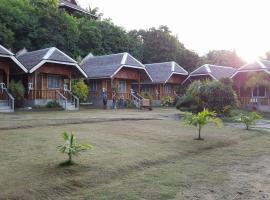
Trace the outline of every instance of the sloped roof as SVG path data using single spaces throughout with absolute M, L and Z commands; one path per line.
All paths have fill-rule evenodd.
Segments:
M 18 66 L 25 72 L 27 72 L 27 69 L 22 65 L 23 64 L 19 62 L 15 57 L 13 53 L 4 47 L 5 46 L 0 45 L 0 57 L 5 57 L 9 58 Z
M 265 71 L 266 73 L 270 73 L 270 61 L 262 59 L 258 60 L 257 60 L 246 64 L 242 66 L 233 74 L 232 75 L 231 77 L 233 77 L 237 74 L 241 72 L 259 71 Z
M 232 67 L 225 66 L 221 66 L 215 65 L 205 64 L 196 69 L 192 72 L 190 74 L 187 78 L 183 83 L 187 81 L 190 77 L 199 76 L 207 75 L 212 77 L 213 79 L 218 80 L 222 78 L 227 78 L 232 76 L 232 75 L 238 70 Z
M 16 57 L 27 69 L 30 73 L 31 73 L 47 62 L 57 63 L 59 64 L 70 65 L 75 66 L 86 78 L 86 74 L 83 71 L 78 65 L 77 62 L 63 52 L 58 49 L 54 47 L 49 47 L 51 48 L 47 48 L 39 50 L 23 53 L 16 56 Z
M 1 45 L 0 46 L 0 54 L 4 55 L 8 55 L 13 56 L 14 54 L 7 49 Z
M 59 3 L 59 7 L 67 7 L 74 10 L 84 13 L 93 17 L 93 18 L 97 18 L 98 17 L 90 13 L 85 9 L 84 9 L 79 5 L 77 1 L 73 0 L 73 1 L 64 0 L 60 0 Z
M 173 74 L 186 75 L 187 77 L 188 73 L 188 72 L 175 62 L 173 61 L 171 62 L 156 63 L 150 64 L 146 64 L 145 66 L 147 71 L 151 77 L 153 81 L 153 83 L 166 83 Z
M 88 78 L 110 78 L 124 66 L 133 68 L 137 68 L 145 70 L 145 66 L 139 61 L 133 57 L 128 53 L 119 53 L 117 54 L 106 55 L 100 56 L 94 56 L 90 54 L 83 59 L 80 65 L 81 65 L 82 69 L 85 71 L 88 76 Z

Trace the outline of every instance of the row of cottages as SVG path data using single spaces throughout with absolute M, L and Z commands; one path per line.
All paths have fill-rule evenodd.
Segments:
M 149 64 L 144 65 L 128 53 L 122 53 L 100 56 L 94 56 L 90 54 L 84 58 L 80 64 L 60 50 L 54 47 L 29 52 L 25 50 L 21 50 L 15 55 L 7 49 L 0 45 L 0 111 L 14 111 L 14 99 L 8 90 L 9 86 L 11 80 L 21 81 L 26 89 L 24 104 L 30 106 L 44 106 L 50 101 L 55 100 L 66 110 L 79 110 L 79 99 L 71 93 L 71 80 L 83 78 L 89 87 L 89 97 L 88 101 L 92 103 L 96 106 L 102 106 L 102 91 L 105 90 L 108 98 L 108 105 L 112 104 L 112 99 L 115 98 L 119 100 L 131 100 L 135 105 L 139 105 L 135 100 L 140 101 L 145 99 L 140 94 L 146 92 L 152 96 L 154 106 L 159 106 L 161 99 L 165 96 L 177 96 L 176 91 L 184 84 L 188 84 L 195 80 L 205 80 L 209 79 L 218 80 L 222 78 L 231 78 L 234 83 L 234 87 L 239 97 L 241 104 L 251 108 L 255 107 L 260 110 L 265 110 L 270 103 L 270 92 L 268 84 L 270 80 L 270 61 L 264 60 L 259 60 L 255 62 L 249 63 L 237 69 L 230 67 L 205 64 L 190 73 L 174 62 L 169 62 Z M 252 87 L 246 87 L 249 80 L 252 75 L 257 75 L 257 79 L 253 78 L 256 85 Z

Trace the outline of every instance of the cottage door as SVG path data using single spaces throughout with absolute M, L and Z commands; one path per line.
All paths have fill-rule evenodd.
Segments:
M 3 83 L 4 81 L 4 72 L 0 70 L 0 83 Z

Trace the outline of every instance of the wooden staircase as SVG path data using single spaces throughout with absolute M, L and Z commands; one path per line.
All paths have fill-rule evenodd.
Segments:
M 4 83 L 0 83 L 0 113 L 5 113 L 14 112 L 14 103 L 15 99 L 14 98 L 9 92 Z
M 60 106 L 66 111 L 75 111 L 79 110 L 79 98 L 74 95 L 73 95 L 71 91 L 65 91 L 64 94 L 59 91 L 56 91 L 57 101 Z
M 131 89 L 130 98 L 131 96 L 131 100 L 136 108 L 139 109 L 149 109 L 151 108 L 150 101 L 149 99 L 146 99 L 139 94 L 134 92 Z

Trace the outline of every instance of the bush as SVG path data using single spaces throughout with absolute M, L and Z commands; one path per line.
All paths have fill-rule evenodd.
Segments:
M 250 129 L 250 125 L 254 124 L 257 120 L 261 119 L 262 117 L 259 113 L 255 112 L 250 112 L 245 114 L 241 113 L 240 114 L 236 119 L 236 121 L 240 122 L 245 124 L 246 128 L 246 130 L 249 130 Z
M 25 89 L 21 81 L 19 81 L 16 83 L 13 79 L 10 83 L 10 91 L 12 95 L 15 99 L 15 106 L 18 107 L 22 106 L 24 101 Z
M 55 108 L 60 106 L 58 102 L 56 101 L 51 101 L 47 103 L 46 106 L 48 108 Z
M 194 113 L 196 113 L 200 111 L 201 110 L 197 101 L 197 99 L 190 95 L 185 95 L 183 96 L 178 98 L 176 104 L 176 108 L 180 110 L 185 112 L 188 111 Z
M 168 95 L 168 96 L 163 97 L 161 100 L 161 106 L 163 106 L 167 107 L 175 105 L 174 104 L 174 98 Z
M 72 91 L 74 95 L 78 97 L 81 102 L 85 102 L 86 101 L 88 96 L 89 90 L 88 86 L 85 84 L 84 80 L 80 79 L 82 80 L 76 81 L 78 82 L 73 82 L 72 87 Z
M 229 115 L 232 109 L 238 106 L 238 101 L 237 96 L 235 92 L 232 87 L 232 83 L 231 83 L 230 79 L 223 79 L 220 81 L 215 80 L 211 81 L 205 81 L 203 82 L 199 81 L 195 81 L 188 86 L 186 93 L 183 97 L 178 100 L 176 105 L 178 109 L 185 111 L 196 112 L 202 111 L 205 107 L 212 111 L 216 111 L 219 114 L 225 115 Z
M 146 99 L 149 99 L 150 103 L 150 106 L 152 106 L 152 104 L 153 98 L 151 94 L 147 92 L 143 92 L 142 94 L 141 92 L 141 96 Z

